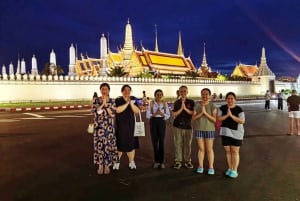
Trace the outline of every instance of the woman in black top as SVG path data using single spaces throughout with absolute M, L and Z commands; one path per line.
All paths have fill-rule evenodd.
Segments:
M 121 158 L 123 152 L 126 152 L 129 160 L 129 169 L 137 169 L 134 161 L 135 153 L 135 149 L 139 147 L 138 137 L 134 137 L 134 132 L 135 122 L 134 115 L 139 112 L 139 108 L 135 104 L 135 100 L 131 100 L 131 87 L 128 85 L 124 85 L 121 90 L 123 96 L 116 98 L 115 102 L 116 106 L 116 125 L 115 129 L 117 144 L 119 159 Z M 113 169 L 119 170 L 120 162 L 114 164 Z

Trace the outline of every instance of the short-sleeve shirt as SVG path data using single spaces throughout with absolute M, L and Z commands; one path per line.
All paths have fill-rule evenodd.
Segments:
M 129 104 L 126 109 L 122 112 L 120 113 L 116 113 L 115 122 L 115 132 L 117 144 L 118 151 L 127 152 L 129 152 L 135 149 L 139 148 L 139 143 L 138 138 L 134 136 L 134 130 L 135 124 L 134 113 Z M 115 99 L 116 107 L 126 104 L 126 102 L 123 97 L 120 97 Z M 133 99 L 134 100 L 132 97 L 131 100 Z
M 289 105 L 289 111 L 299 111 L 300 97 L 296 95 L 292 95 L 287 98 L 287 102 Z
M 204 131 L 215 131 L 215 123 L 211 121 L 205 116 L 201 116 L 200 118 L 194 121 L 194 128 L 195 130 Z M 213 111 L 216 109 L 216 105 L 214 103 L 210 102 L 205 106 L 205 108 L 206 112 L 210 115 L 213 115 Z M 196 103 L 195 110 L 197 113 L 201 113 L 202 111 L 202 106 L 200 102 L 198 103 Z
M 229 117 L 222 121 L 222 122 L 220 130 L 220 135 L 227 136 L 235 139 L 242 140 L 243 140 L 244 134 L 244 129 L 243 124 L 240 124 L 235 121 L 230 117 Z M 237 117 L 242 118 L 240 119 L 245 119 L 245 115 L 241 107 L 240 107 L 236 105 L 235 107 L 230 109 L 232 114 Z M 222 116 L 227 114 L 228 108 L 228 106 L 227 105 L 223 105 L 219 108 L 218 112 L 218 116 Z
M 174 127 L 182 129 L 192 129 L 191 123 L 192 115 L 188 114 L 184 109 L 179 115 L 175 117 L 173 124 Z M 185 103 L 186 108 L 192 111 L 194 111 L 195 104 L 193 100 L 189 99 L 186 99 L 184 105 Z M 181 107 L 182 102 L 181 99 L 179 99 L 175 101 L 174 106 L 173 112 L 174 112 L 178 111 Z

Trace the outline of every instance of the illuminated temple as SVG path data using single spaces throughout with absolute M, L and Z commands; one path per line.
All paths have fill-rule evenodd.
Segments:
M 101 75 L 105 76 L 107 71 L 111 68 L 118 66 L 123 67 L 128 76 L 136 76 L 145 71 L 163 74 L 183 75 L 187 71 L 197 71 L 190 57 L 185 57 L 182 46 L 181 37 L 179 33 L 179 37 L 177 54 L 159 52 L 157 38 L 157 33 L 156 31 L 155 45 L 155 49 L 152 51 L 146 49 L 142 46 L 140 51 L 135 48 L 132 37 L 132 29 L 128 19 L 125 30 L 125 37 L 124 46 L 117 51 L 119 52 L 111 52 L 107 40 L 103 33 L 100 39 L 100 58 L 91 58 L 82 55 L 78 59 L 75 53 L 76 50 L 72 44 L 70 48 L 70 59 L 69 70 L 70 74 L 94 76 Z

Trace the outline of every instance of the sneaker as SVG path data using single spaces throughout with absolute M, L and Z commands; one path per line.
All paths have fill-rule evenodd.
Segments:
M 192 163 L 190 161 L 185 163 L 185 167 L 189 169 L 192 169 L 193 167 Z
M 160 164 L 158 163 L 154 163 L 153 168 L 157 169 L 158 167 L 159 169 Z
M 119 170 L 120 164 L 121 163 L 114 163 L 113 166 L 113 170 Z
M 231 169 L 227 169 L 225 173 L 226 176 L 230 176 L 229 175 L 232 170 Z
M 198 167 L 196 171 L 197 173 L 202 174 L 204 171 L 205 170 L 201 167 Z
M 162 163 L 161 165 L 160 163 L 160 168 L 163 169 L 165 169 L 165 165 Z
M 175 165 L 174 163 L 173 168 L 178 169 L 180 169 L 182 165 L 180 162 L 175 162 Z
M 132 170 L 135 170 L 136 168 L 135 162 L 133 161 L 132 160 L 129 164 L 129 168 Z
M 209 168 L 208 171 L 208 175 L 214 175 L 215 173 L 215 172 L 213 168 Z
M 228 176 L 231 178 L 237 178 L 238 176 L 238 175 L 237 171 L 233 170 L 231 170 Z

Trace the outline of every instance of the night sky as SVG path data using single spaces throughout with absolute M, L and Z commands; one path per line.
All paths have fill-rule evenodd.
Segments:
M 50 53 L 53 48 L 56 54 L 57 64 L 61 65 L 67 75 L 69 60 L 69 48 L 71 44 L 77 44 L 78 52 L 93 57 L 99 58 L 100 53 L 99 42 L 101 34 L 109 34 L 110 48 L 115 53 L 118 47 L 123 46 L 125 34 L 125 26 L 129 18 L 132 27 L 134 43 L 137 49 L 141 50 L 141 42 L 146 49 L 154 50 L 155 38 L 155 24 L 157 26 L 159 50 L 162 52 L 177 53 L 178 39 L 178 33 L 181 32 L 182 40 L 185 56 L 190 55 L 196 67 L 201 66 L 203 51 L 203 46 L 205 42 L 207 62 L 213 71 L 219 71 L 224 74 L 231 74 L 236 64 L 240 62 L 246 64 L 253 65 L 260 63 L 261 51 L 262 47 L 266 47 L 267 64 L 277 77 L 287 75 L 296 77 L 300 72 L 300 0 L 222 0 L 161 0 L 157 1 L 153 0 L 74 0 L 70 1 L 56 0 L 0 0 L 0 65 L 5 65 L 8 72 L 8 65 L 12 61 L 16 69 L 18 55 L 26 61 L 27 72 L 31 70 L 31 55 L 36 54 L 39 72 L 43 69 L 45 63 L 49 62 Z

